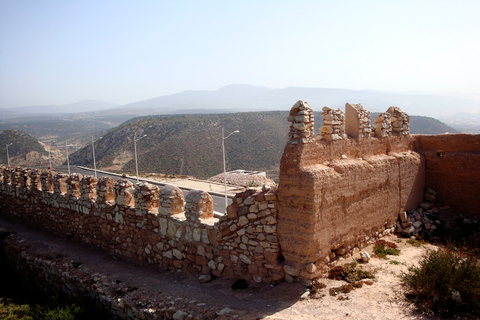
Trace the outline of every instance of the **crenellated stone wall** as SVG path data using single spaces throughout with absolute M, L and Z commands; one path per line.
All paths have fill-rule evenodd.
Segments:
M 1 182 L 0 187 L 0 208 L 3 214 L 11 214 L 49 230 L 65 234 L 123 256 L 167 268 L 172 268 L 229 278 L 236 278 L 259 282 L 270 282 L 282 280 L 284 276 L 281 264 L 282 260 L 276 230 L 277 204 L 275 190 L 251 189 L 236 195 L 228 209 L 228 214 L 220 218 L 214 218 L 212 198 L 207 192 L 192 189 L 184 198 L 183 192 L 175 186 L 157 187 L 144 182 L 135 184 L 125 179 L 120 179 L 116 182 L 110 178 L 102 177 L 98 181 L 95 177 L 19 168 L 0 167 Z
M 324 274 L 327 268 L 343 258 L 351 256 L 382 235 L 393 232 L 400 213 L 417 207 L 423 199 L 425 188 L 433 188 L 438 192 L 435 201 L 440 205 L 451 205 L 468 217 L 478 216 L 478 200 L 480 196 L 480 135 L 409 135 L 409 115 L 396 107 L 391 107 L 370 125 L 370 113 L 360 104 L 346 104 L 346 111 L 324 107 L 322 113 L 324 124 L 315 138 L 313 110 L 305 101 L 298 101 L 292 108 L 287 119 L 291 124 L 280 166 L 280 182 L 278 188 L 249 189 L 236 195 L 225 216 L 215 218 L 211 196 L 202 190 L 192 190 L 185 195 L 175 186 L 154 186 L 144 182 L 135 184 L 125 179 L 101 178 L 26 168 L 0 167 L 0 213 L 14 215 L 47 229 L 68 235 L 115 253 L 154 265 L 227 278 L 269 283 L 283 280 L 307 282 Z

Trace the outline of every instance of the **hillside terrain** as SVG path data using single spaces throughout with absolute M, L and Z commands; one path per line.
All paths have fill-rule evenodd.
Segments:
M 275 180 L 289 125 L 286 120 L 288 113 L 284 111 L 270 111 L 268 112 L 250 112 L 223 114 L 149 116 L 132 119 L 104 134 L 103 138 L 95 142 L 96 163 L 98 167 L 107 168 L 121 172 L 135 172 L 134 146 L 133 140 L 135 135 L 138 139 L 147 134 L 147 136 L 137 141 L 137 148 L 139 171 L 145 173 L 152 172 L 173 175 L 188 175 L 200 178 L 207 178 L 223 172 L 221 128 L 225 128 L 226 135 L 238 129 L 239 133 L 231 135 L 225 142 L 227 170 L 241 169 L 267 171 L 269 177 Z M 411 133 L 434 134 L 457 131 L 432 118 L 411 116 Z M 93 166 L 92 145 L 88 145 L 71 155 L 70 164 Z M 321 116 L 319 112 L 315 112 L 316 125 L 315 132 L 322 126 Z
M 44 146 L 35 138 L 19 130 L 5 130 L 0 132 L 0 163 L 8 164 L 6 145 L 9 144 L 8 151 L 11 165 L 32 165 L 41 163 L 45 159 L 48 163 L 48 150 L 45 150 Z

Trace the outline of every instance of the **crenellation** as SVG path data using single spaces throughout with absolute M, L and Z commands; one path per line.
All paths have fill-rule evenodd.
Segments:
M 66 192 L 65 197 L 68 199 L 79 199 L 80 197 L 80 182 L 83 178 L 84 177 L 80 174 L 76 173 L 71 173 L 65 181 L 66 187 Z
M 291 108 L 289 116 L 287 120 L 292 123 L 288 134 L 287 143 L 291 143 L 295 144 L 300 142 L 303 143 L 309 143 L 314 141 L 314 117 L 312 109 L 308 104 L 309 103 L 300 100 Z
M 113 188 L 115 195 L 115 204 L 120 207 L 135 207 L 135 201 L 133 193 L 135 188 L 135 185 L 127 179 L 118 179 Z
M 48 170 L 41 172 L 40 178 L 43 192 L 46 193 L 53 193 L 54 189 L 54 176 L 56 173 L 52 171 Z
M 211 196 L 206 192 L 202 190 L 190 190 L 187 194 L 185 201 L 185 214 L 186 218 L 192 221 L 195 221 L 199 219 L 208 219 L 214 217 L 213 210 L 213 200 Z
M 57 173 L 53 178 L 53 190 L 54 194 L 59 195 L 65 195 L 67 192 L 67 180 L 70 176 L 67 174 L 61 173 Z
M 96 188 L 98 184 L 98 179 L 96 178 L 97 177 L 85 175 L 87 176 L 83 176 L 79 183 L 79 186 L 80 198 L 84 204 L 95 202 L 96 202 L 97 198 L 97 190 Z
M 114 193 L 115 180 L 111 178 L 107 177 L 104 176 L 99 179 L 96 186 L 97 200 L 97 204 L 99 204 L 103 206 L 107 204 L 112 206 L 115 201 L 115 191 Z
M 142 211 L 148 211 L 152 212 L 153 211 L 158 212 L 159 202 L 158 195 L 157 197 L 159 191 L 159 187 L 150 184 L 146 182 L 141 182 L 136 184 L 134 189 L 135 209 Z
M 41 191 L 42 189 L 41 178 L 41 174 L 44 172 L 40 169 L 33 169 L 30 174 L 31 188 L 32 191 Z
M 158 211 L 160 214 L 171 215 L 175 215 L 182 214 L 185 210 L 185 201 L 183 193 L 179 188 L 175 186 L 166 185 L 161 187 L 157 196 L 159 203 L 159 207 Z
M 392 134 L 391 117 L 390 113 L 386 112 L 387 113 L 380 113 L 378 117 L 374 119 L 374 132 L 376 136 L 376 137 L 383 138 L 390 136 Z
M 365 109 L 361 104 L 354 104 L 346 103 L 345 108 L 345 116 L 346 120 L 345 125 L 345 133 L 350 137 L 360 139 L 365 138 L 369 138 L 371 133 L 370 112 Z
M 320 132 L 316 139 L 318 140 L 333 141 L 338 140 L 345 139 L 347 136 L 345 132 L 345 115 L 342 110 L 338 109 L 332 109 L 328 107 L 323 107 L 321 112 L 323 120 L 323 126 L 319 130 Z
M 386 111 L 391 115 L 390 119 L 392 128 L 392 133 L 395 135 L 406 135 L 410 134 L 409 124 L 410 118 L 407 113 L 406 113 L 399 108 L 397 107 L 392 106 Z

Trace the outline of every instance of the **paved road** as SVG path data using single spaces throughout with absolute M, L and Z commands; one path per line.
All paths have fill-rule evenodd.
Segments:
M 211 194 L 213 201 L 214 210 L 216 215 L 225 213 L 224 206 L 225 208 L 225 197 Z M 83 175 L 89 175 L 93 176 L 94 174 L 93 170 L 84 169 L 76 166 L 70 165 L 70 173 L 79 173 Z M 107 173 L 104 171 L 100 172 L 97 172 L 97 177 L 106 176 L 113 178 L 116 182 L 120 177 L 120 175 L 112 173 Z M 57 172 L 61 172 L 68 173 L 68 168 L 66 165 L 62 165 L 55 168 Z M 148 179 L 148 183 L 160 186 L 165 185 L 165 183 L 155 182 Z M 190 189 L 179 186 L 179 187 L 183 192 L 185 197 L 187 193 L 188 193 Z M 136 178 L 127 177 L 127 179 L 136 184 Z M 228 198 L 228 205 L 232 202 L 231 198 Z M 146 181 L 140 178 L 139 181 Z

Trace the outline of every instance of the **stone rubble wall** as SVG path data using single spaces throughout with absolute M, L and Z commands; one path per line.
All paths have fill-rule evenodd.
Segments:
M 59 295 L 65 295 L 80 305 L 92 305 L 104 312 L 114 319 L 127 319 L 131 320 L 138 319 L 150 320 L 167 319 L 215 319 L 223 313 L 220 307 L 212 309 L 211 305 L 194 303 L 159 291 L 154 293 L 148 292 L 102 273 L 95 272 L 87 266 L 55 252 L 45 252 L 23 238 L 4 229 L 0 229 L 0 250 L 5 263 L 11 267 L 21 277 L 23 284 L 38 294 Z M 241 314 L 240 310 L 235 312 Z
M 299 100 L 291 109 L 287 120 L 292 123 L 288 134 L 287 143 L 291 143 L 295 144 L 299 142 L 304 143 L 308 143 L 314 141 L 314 117 L 313 112 L 310 106 L 305 101 Z
M 71 236 L 114 253 L 154 265 L 227 278 L 235 278 L 258 282 L 272 282 L 283 280 L 282 259 L 277 237 L 277 203 L 275 190 L 248 189 L 233 198 L 233 204 L 228 207 L 228 214 L 220 218 L 214 218 L 212 198 L 208 193 L 198 190 L 192 190 L 185 197 L 179 188 L 171 186 L 159 187 L 144 183 L 135 184 L 120 178 L 116 183 L 110 178 L 103 177 L 98 180 L 94 177 L 20 168 L 0 167 L 0 173 L 3 179 L 0 184 L 0 207 L 2 214 L 11 214 L 49 230 Z M 38 181 L 35 188 L 30 181 Z
M 374 119 L 374 124 L 373 129 L 376 136 L 380 138 L 384 138 L 389 136 L 392 134 L 391 117 L 390 113 L 386 112 L 388 113 L 380 113 L 378 117 Z
M 320 131 L 319 135 L 317 136 L 317 140 L 335 141 L 336 140 L 345 139 L 347 136 L 345 132 L 345 115 L 342 110 L 338 109 L 332 109 L 327 107 L 323 107 L 321 112 L 323 120 L 323 126 L 319 129 Z

